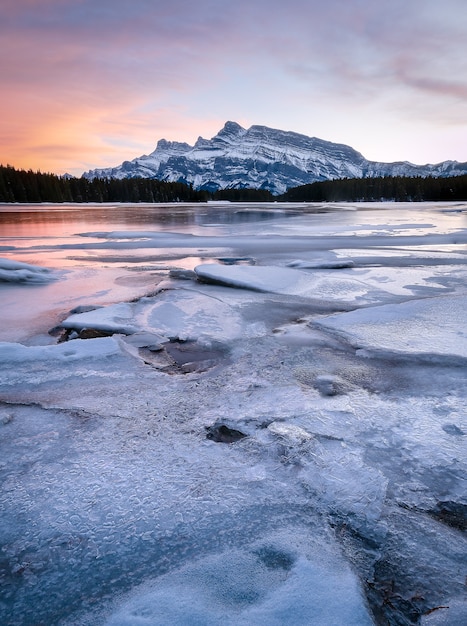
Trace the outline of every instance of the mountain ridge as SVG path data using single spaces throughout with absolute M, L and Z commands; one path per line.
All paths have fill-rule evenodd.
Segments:
M 221 130 L 211 139 L 199 137 L 193 146 L 187 143 L 160 139 L 152 153 L 127 161 L 116 167 L 90 170 L 82 175 L 86 178 L 114 178 L 119 179 L 139 177 L 155 179 L 168 182 L 181 182 L 192 185 L 194 189 L 213 191 L 220 189 L 237 188 L 265 189 L 274 194 L 281 194 L 290 188 L 319 181 L 343 178 L 370 178 L 384 176 L 426 176 L 448 177 L 467 173 L 467 164 L 448 160 L 437 164 L 416 165 L 406 161 L 387 163 L 367 160 L 363 155 L 350 146 L 300 134 L 259 125 L 254 125 L 247 129 L 232 121 L 227 121 Z

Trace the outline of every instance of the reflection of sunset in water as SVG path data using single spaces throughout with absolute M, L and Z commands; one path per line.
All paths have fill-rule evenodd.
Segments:
M 466 228 L 466 205 L 398 203 L 377 204 L 284 205 L 274 203 L 257 205 L 237 204 L 221 205 L 0 205 L 0 257 L 48 268 L 56 272 L 58 280 L 47 285 L 26 287 L 16 284 L 0 283 L 2 303 L 0 335 L 21 337 L 38 327 L 45 331 L 56 323 L 55 318 L 81 303 L 104 304 L 140 297 L 151 292 L 160 281 L 167 278 L 171 269 L 191 270 L 202 263 L 217 263 L 236 254 L 250 258 L 253 264 L 265 254 L 277 257 L 281 265 L 313 252 L 318 240 L 325 240 L 329 250 L 338 249 L 340 255 L 348 256 L 361 266 L 383 267 L 394 292 L 406 293 L 405 287 L 396 283 L 395 275 L 399 268 L 417 264 L 423 253 L 424 265 L 436 267 L 451 263 L 455 257 L 461 263 L 465 254 L 454 234 Z M 423 288 L 426 270 L 411 279 Z M 383 278 L 375 276 L 376 286 Z M 29 306 L 24 307 L 25 295 Z
M 376 586 L 400 579 L 401 602 L 388 613 L 387 624 L 410 623 L 414 613 L 404 599 L 416 592 L 428 598 L 425 607 L 448 606 L 466 587 L 463 573 L 467 543 L 460 547 L 465 475 L 465 411 L 467 227 L 459 205 L 374 204 L 370 205 L 260 205 L 142 207 L 22 208 L 14 220 L 15 207 L 0 208 L 5 218 L 0 245 L 0 410 L 2 490 L 0 496 L 8 585 L 18 587 L 0 603 L 0 623 L 49 624 L 131 624 L 144 613 L 153 624 L 192 623 L 207 616 L 209 623 L 248 624 L 297 623 L 369 626 L 381 622 L 380 599 L 373 600 Z M 327 608 L 345 584 L 346 616 L 338 608 L 335 619 L 316 619 L 316 584 Z M 192 596 L 180 622 L 179 599 L 198 577 L 208 600 L 194 616 Z M 211 619 L 212 581 L 218 578 L 226 585 L 220 594 L 229 604 Z M 355 597 L 363 609 L 364 589 L 377 607 L 375 622 L 346 601 Z M 268 610 L 260 621 L 257 612 L 277 593 L 290 604 L 275 614 Z M 329 544 L 329 554 L 339 556 L 331 572 L 348 571 L 341 583 L 316 565 L 331 563 L 322 548 Z M 151 619 L 169 593 L 176 610 Z M 132 594 L 141 581 L 151 592 L 149 600 Z M 230 565 L 242 580 L 226 576 L 225 564 L 235 547 Z M 309 598 L 304 620 L 292 613 L 305 599 Z M 232 607 L 232 582 L 245 610 Z M 261 567 L 265 582 L 249 584 Z M 126 604 L 127 590 L 137 602 Z M 377 585 L 366 586 L 377 572 Z

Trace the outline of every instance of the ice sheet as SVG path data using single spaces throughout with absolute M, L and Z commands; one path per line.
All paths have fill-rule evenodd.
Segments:
M 381 300 L 387 298 L 388 294 L 378 287 L 369 286 L 356 278 L 345 276 L 341 271 L 337 276 L 334 272 L 318 273 L 307 272 L 297 269 L 274 266 L 251 266 L 243 265 L 227 266 L 212 264 L 205 264 L 195 267 L 196 274 L 203 281 L 232 287 L 315 299 L 315 300 L 348 302 Z
M 121 352 L 119 343 L 116 339 L 112 337 L 106 338 L 98 338 L 91 341 L 75 340 L 73 343 L 43 346 L 33 346 L 27 347 L 21 344 L 16 343 L 0 342 L 0 361 L 2 365 L 13 364 L 19 362 L 23 364 L 26 362 L 32 363 L 44 361 L 50 361 L 55 368 L 57 362 L 64 364 L 70 361 L 92 358 L 97 359 L 103 358 L 117 354 Z
M 57 279 L 57 275 L 47 268 L 12 260 L 13 259 L 0 258 L 0 282 L 18 283 L 41 284 L 47 283 Z
M 444 206 L 388 205 L 296 207 L 288 217 L 273 208 L 263 220 L 257 207 L 242 207 L 243 215 L 201 207 L 146 207 L 69 209 L 65 221 L 49 208 L 48 218 L 57 230 L 39 238 L 28 220 L 10 220 L 9 259 L 45 267 L 66 268 L 59 281 L 35 287 L 2 283 L 0 363 L 0 540 L 0 623 L 69 626 L 159 624 L 412 624 L 463 623 L 467 621 L 465 592 L 467 436 L 465 368 L 465 214 Z M 44 329 L 64 322 L 68 335 L 53 334 L 42 346 Z M 214 283 L 201 282 L 185 268 L 194 266 L 214 279 Z M 75 339 L 85 329 L 106 333 L 113 336 Z M 342 257 L 353 262 L 340 269 L 331 264 Z M 19 223 L 32 231 L 23 239 L 17 231 Z
M 427 359 L 441 357 L 464 362 L 467 358 L 467 335 L 466 326 L 467 296 L 443 296 L 406 302 L 395 305 L 387 305 L 334 315 L 319 321 L 320 326 L 340 332 L 362 352 L 364 350 L 373 354 L 402 355 Z
M 61 324 L 64 328 L 71 329 L 91 328 L 109 332 L 129 334 L 142 331 L 155 333 L 167 338 L 177 338 L 183 340 L 200 340 L 204 339 L 231 340 L 247 330 L 242 324 L 238 313 L 232 308 L 214 295 L 208 296 L 189 289 L 165 290 L 156 296 L 143 298 L 134 303 L 120 303 L 69 316 Z
M 308 536 L 308 545 L 303 540 L 303 532 L 297 529 L 293 536 L 287 537 L 271 537 L 244 550 L 237 549 L 199 561 L 161 579 L 124 602 L 106 622 L 107 626 L 129 626 L 136 623 L 184 625 L 189 624 L 219 625 L 250 625 L 267 626 L 293 623 L 299 625 L 319 624 L 323 626 L 338 624 L 365 626 L 373 623 L 362 598 L 354 576 L 347 565 L 334 554 L 328 552 L 323 560 L 324 544 L 313 554 L 310 548 L 313 538 Z M 339 604 L 335 602 L 336 593 L 339 597 Z

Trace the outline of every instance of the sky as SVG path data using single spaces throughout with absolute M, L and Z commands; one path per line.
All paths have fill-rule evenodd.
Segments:
M 91 168 L 112 166 L 153 151 L 159 138 L 194 143 L 198 137 L 212 138 L 229 119 L 247 128 L 255 123 L 349 145 L 369 159 L 389 162 L 403 159 L 420 164 L 449 160 L 467 161 L 467 0 L 191 0 L 0 0 L 0 164 L 61 174 L 68 172 L 77 176 Z

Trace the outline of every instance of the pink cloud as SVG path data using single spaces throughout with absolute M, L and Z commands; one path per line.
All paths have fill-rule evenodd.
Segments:
M 466 96 L 467 48 L 463 38 L 455 38 L 463 21 L 452 17 L 448 9 L 433 0 L 395 0 L 384 5 L 368 0 L 327 0 L 254 1 L 202 0 L 198 1 L 110 0 L 6 0 L 2 3 L 0 75 L 2 95 L 0 102 L 0 161 L 61 170 L 110 165 L 152 149 L 159 137 L 192 141 L 198 133 L 212 136 L 228 118 L 254 123 L 282 124 L 281 101 L 290 111 L 287 128 L 316 135 L 319 129 L 293 126 L 298 118 L 351 114 L 354 125 L 364 124 L 364 108 L 360 122 L 357 113 L 366 102 L 400 101 L 400 107 L 381 108 L 381 116 L 409 115 L 425 107 L 427 119 L 434 120 L 447 102 L 453 115 Z M 465 5 L 456 0 L 445 0 L 462 15 Z M 428 93 L 437 106 L 425 106 Z

